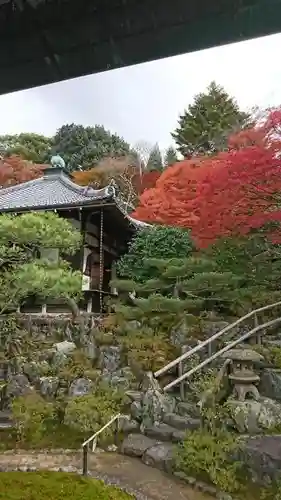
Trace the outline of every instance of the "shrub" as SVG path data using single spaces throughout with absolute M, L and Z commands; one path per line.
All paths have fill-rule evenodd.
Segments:
M 52 419 L 54 415 L 54 408 L 52 404 L 45 401 L 39 394 L 32 394 L 20 397 L 15 399 L 12 404 L 12 408 L 13 418 L 15 423 L 17 435 L 19 441 L 26 441 L 32 444 L 38 443 L 46 432 L 48 424 Z
M 83 378 L 85 377 L 90 379 L 96 381 L 99 375 L 97 371 L 93 368 L 92 363 L 87 357 L 81 350 L 77 349 L 72 354 L 68 359 L 66 364 L 59 370 L 58 374 L 60 378 L 64 380 L 70 384 L 74 380 L 78 378 Z
M 0 474 L 0 499 L 7 500 L 21 500 L 24 498 L 27 500 L 61 500 L 62 498 L 76 500 L 128 500 L 134 498 L 117 488 L 104 485 L 101 481 L 87 479 L 73 474 L 46 472 L 27 473 L 21 472 L 6 472 Z
M 132 331 L 131 333 L 121 339 L 125 349 L 125 353 L 127 361 L 133 372 L 137 376 L 147 371 L 156 371 L 168 362 L 176 358 L 178 353 L 176 348 L 168 341 L 164 335 L 152 335 L 148 330 L 142 329 L 142 331 L 137 333 Z
M 120 277 L 136 281 L 138 283 L 143 283 L 147 280 L 155 277 L 155 267 L 148 264 L 148 259 L 161 259 L 184 258 L 191 254 L 194 247 L 190 235 L 189 231 L 176 227 L 158 226 L 149 228 L 139 231 L 131 241 L 129 245 L 129 251 L 117 263 L 118 276 Z M 156 277 L 158 277 L 158 272 L 156 272 Z
M 69 401 L 66 407 L 64 420 L 65 424 L 74 430 L 79 432 L 92 434 L 96 432 L 112 418 L 113 416 L 121 411 L 123 403 L 123 394 L 104 385 L 100 385 L 96 390 L 94 394 L 91 394 L 74 398 Z M 112 439 L 114 431 L 114 426 L 111 426 L 103 432 L 101 438 L 107 440 Z
M 205 429 L 201 429 L 193 432 L 188 432 L 183 442 L 177 447 L 176 456 L 176 464 L 177 468 L 186 474 L 195 478 L 201 480 L 211 483 L 222 491 L 230 493 L 240 492 L 242 488 L 240 478 L 242 464 L 230 461 L 230 456 L 238 449 L 239 445 L 237 438 L 226 431 L 220 430 L 216 430 L 213 434 Z

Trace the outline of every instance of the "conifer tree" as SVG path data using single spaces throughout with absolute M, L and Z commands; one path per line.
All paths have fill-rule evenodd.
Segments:
M 164 166 L 167 167 L 168 167 L 175 164 L 177 161 L 177 156 L 175 148 L 172 146 L 171 146 L 166 150 L 164 160 Z
M 229 134 L 234 132 L 249 123 L 249 115 L 239 109 L 238 105 L 235 101 L 222 87 L 218 86 L 215 82 L 211 82 L 205 93 L 200 93 L 194 97 L 193 101 L 179 118 L 178 126 L 172 135 L 178 147 L 179 151 L 186 159 L 199 154 L 212 154 L 225 149 Z
M 147 162 L 146 169 L 149 171 L 159 171 L 163 170 L 163 164 L 161 152 L 158 144 L 155 144 L 151 151 Z

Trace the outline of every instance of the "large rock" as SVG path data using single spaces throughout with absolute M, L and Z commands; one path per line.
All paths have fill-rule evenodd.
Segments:
M 74 342 L 64 341 L 54 344 L 54 353 L 52 359 L 52 364 L 57 370 L 63 367 L 68 361 L 69 356 L 73 353 L 76 348 Z
M 93 361 L 97 359 L 98 355 L 98 350 L 96 345 L 94 341 L 91 341 L 86 344 L 83 349 L 84 353 L 88 359 L 92 360 Z
M 200 419 L 196 419 L 189 417 L 185 416 L 181 416 L 173 413 L 169 413 L 164 416 L 164 423 L 165 423 L 172 427 L 182 431 L 199 429 L 198 428 L 200 427 L 201 423 Z
M 54 344 L 54 349 L 55 347 L 56 351 L 66 356 L 71 354 L 76 348 L 75 343 L 73 342 L 65 341 Z
M 10 379 L 7 385 L 7 391 L 6 393 L 8 398 L 12 398 L 16 397 L 25 396 L 34 392 L 34 389 L 29 382 L 28 378 L 23 374 L 19 374 L 17 375 L 13 375 Z
M 93 384 L 91 380 L 84 378 L 78 378 L 71 383 L 69 390 L 69 396 L 71 397 L 75 397 L 84 396 L 88 394 L 92 391 L 93 387 Z
M 29 380 L 32 384 L 36 384 L 40 381 L 40 377 L 43 376 L 47 375 L 50 370 L 50 366 L 48 362 L 46 361 L 31 361 L 29 362 L 24 364 L 22 368 L 24 375 L 26 375 Z
M 106 345 L 108 346 L 101 346 L 100 348 L 100 352 L 98 366 L 103 372 L 108 373 L 108 372 L 113 373 L 117 371 L 118 371 L 121 366 L 121 347 L 119 346 L 110 346 Z
M 188 416 L 194 418 L 200 418 L 200 410 L 197 404 L 196 403 L 186 402 L 179 402 L 177 406 L 176 411 L 180 416 Z
M 172 441 L 172 437 L 174 432 L 176 429 L 164 423 L 160 423 L 159 425 L 154 425 L 145 429 L 145 434 L 149 437 L 156 439 L 160 441 Z
M 146 450 L 150 448 L 156 444 L 156 440 L 150 438 L 141 434 L 129 434 L 124 440 L 121 446 L 121 453 L 131 456 L 136 457 L 142 457 Z
M 140 429 L 139 423 L 135 420 L 130 418 L 124 417 L 120 417 L 119 422 L 119 429 L 125 434 L 127 434 L 137 432 L 139 433 Z
M 142 384 L 141 388 L 143 392 L 143 395 L 141 403 L 142 419 L 142 424 L 143 428 L 149 427 L 155 424 L 158 424 L 163 421 L 164 416 L 166 413 L 170 413 L 174 411 L 176 404 L 175 399 L 167 394 L 163 393 L 158 382 L 154 377 L 151 372 L 145 374 Z
M 239 453 L 239 459 L 247 464 L 253 480 L 261 484 L 268 484 L 268 479 L 274 482 L 281 480 L 281 436 L 263 436 L 253 437 L 247 440 Z
M 174 446 L 170 443 L 159 443 L 147 449 L 143 455 L 142 460 L 146 465 L 151 466 L 157 468 L 166 472 L 171 472 L 173 468 L 174 460 Z
M 260 394 L 263 396 L 274 400 L 281 401 L 281 370 L 268 369 L 264 369 L 261 374 L 259 389 Z
M 130 388 L 132 380 L 133 380 L 133 375 L 130 369 L 131 368 L 125 368 L 118 370 L 115 372 L 108 371 L 106 370 L 102 371 L 102 375 L 101 376 L 103 381 L 115 388 L 121 389 L 125 391 Z
M 271 430 L 281 425 L 281 404 L 278 403 L 270 399 L 262 398 L 258 401 L 252 401 L 250 400 L 242 402 L 236 401 L 230 401 L 229 404 L 232 418 L 237 431 L 243 433 L 255 434 L 265 430 Z
M 51 397 L 49 398 L 55 397 L 59 386 L 59 379 L 56 377 L 40 377 L 40 382 L 39 380 L 40 388 L 40 392 L 43 397 Z
M 140 422 L 142 421 L 142 414 L 143 414 L 142 410 L 142 406 L 141 402 L 135 401 L 133 401 L 130 407 L 130 411 L 132 418 Z

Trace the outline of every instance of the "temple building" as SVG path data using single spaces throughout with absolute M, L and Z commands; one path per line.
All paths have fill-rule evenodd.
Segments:
M 75 229 L 79 230 L 82 235 L 82 246 L 79 252 L 67 259 L 74 269 L 81 270 L 83 275 L 82 285 L 83 298 L 79 308 L 88 312 L 102 312 L 104 297 L 114 295 L 116 291 L 110 288 L 110 280 L 115 277 L 115 263 L 126 250 L 129 242 L 133 235 L 146 224 L 135 220 L 129 216 L 114 186 L 110 185 L 102 189 L 96 189 L 80 186 L 75 183 L 65 169 L 63 160 L 57 157 L 52 162 L 53 166 L 45 169 L 43 177 L 7 188 L 0 189 L 0 213 L 15 213 L 19 214 L 30 211 L 55 211 L 60 216 L 69 220 Z M 30 313 L 34 312 L 67 312 L 67 305 L 55 303 L 39 304 L 35 299 L 29 301 L 21 308 L 22 312 Z M 58 258 L 59 249 L 43 249 L 44 257 L 54 259 Z

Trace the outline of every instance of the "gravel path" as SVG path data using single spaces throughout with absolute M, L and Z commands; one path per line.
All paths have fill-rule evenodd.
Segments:
M 138 500 L 211 500 L 211 497 L 207 495 L 192 489 L 187 485 L 175 480 L 158 470 L 147 466 L 137 459 L 113 453 L 100 453 L 89 454 L 89 471 L 91 476 L 98 479 L 102 479 L 105 483 L 118 486 L 134 496 Z M 62 469 L 67 472 L 81 472 L 81 463 L 82 465 L 81 453 L 77 452 L 42 452 L 38 453 L 22 451 L 8 452 L 0 453 L 0 471 L 15 469 L 19 467 L 23 470 L 35 470 L 39 469 L 58 470 Z

